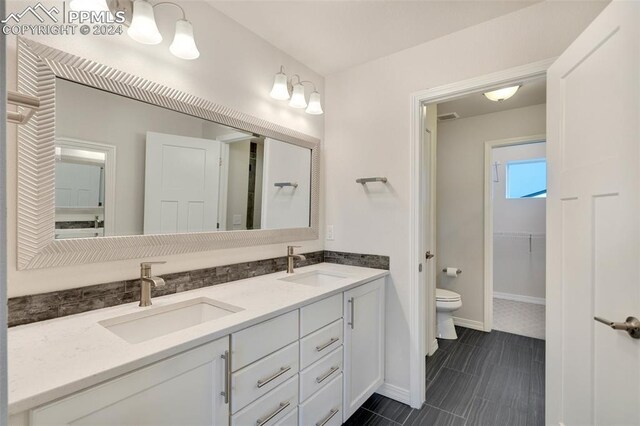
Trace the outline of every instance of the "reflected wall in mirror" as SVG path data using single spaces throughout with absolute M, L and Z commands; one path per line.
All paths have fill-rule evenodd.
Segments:
M 115 236 L 310 227 L 312 155 L 311 149 L 246 132 L 203 119 L 66 80 L 57 77 L 56 96 L 55 239 Z

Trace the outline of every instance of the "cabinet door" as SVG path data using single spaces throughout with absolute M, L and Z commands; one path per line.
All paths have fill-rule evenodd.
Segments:
M 229 425 L 229 406 L 221 392 L 225 391 L 226 376 L 224 355 L 229 351 L 229 339 L 226 337 L 127 374 L 42 407 L 32 410 L 30 424 L 35 425 L 171 425 Z
M 344 378 L 344 400 L 343 409 L 345 421 L 381 386 L 384 380 L 384 373 L 385 293 L 385 277 L 348 291 L 344 293 Z

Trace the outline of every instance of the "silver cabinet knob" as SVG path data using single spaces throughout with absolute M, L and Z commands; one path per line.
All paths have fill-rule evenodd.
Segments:
M 594 317 L 595 320 L 609 326 L 613 329 L 618 330 L 623 330 L 627 332 L 631 337 L 636 339 L 640 339 L 640 320 L 634 317 L 629 316 L 625 322 L 616 322 L 610 321 L 600 317 Z

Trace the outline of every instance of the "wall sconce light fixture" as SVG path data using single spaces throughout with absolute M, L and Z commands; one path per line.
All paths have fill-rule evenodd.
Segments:
M 174 37 L 169 49 L 172 54 L 182 59 L 189 60 L 198 58 L 200 54 L 195 42 L 192 24 L 187 20 L 184 9 L 177 3 L 164 1 L 153 4 L 146 0 L 71 0 L 69 6 L 72 10 L 103 11 L 109 11 L 114 14 L 118 11 L 125 11 L 125 24 L 129 26 L 127 33 L 130 37 L 139 43 L 153 45 L 161 43 L 163 38 L 157 26 L 154 11 L 156 7 L 167 5 L 177 7 L 181 12 L 182 18 L 176 21 Z
M 299 75 L 295 74 L 289 80 L 282 65 L 279 72 L 275 75 L 274 82 L 270 95 L 273 98 L 279 100 L 289 100 L 289 106 L 300 109 L 305 108 L 305 112 L 309 114 L 316 115 L 323 114 L 321 103 L 321 98 L 319 93 L 316 89 L 315 84 L 310 81 L 302 80 Z M 305 89 L 304 84 L 311 84 L 313 87 L 313 91 L 310 95 L 308 104 L 305 95 Z M 298 80 L 294 83 L 294 79 Z

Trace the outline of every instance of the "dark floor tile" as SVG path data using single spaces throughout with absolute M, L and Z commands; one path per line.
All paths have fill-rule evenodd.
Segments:
M 474 400 L 466 422 L 466 426 L 527 426 L 527 412 L 514 409 L 500 404 L 477 397 Z
M 446 339 L 437 339 L 438 343 L 438 350 L 449 352 L 455 348 L 459 342 L 459 339 L 452 340 Z
M 534 346 L 534 340 L 539 340 L 531 337 L 520 335 L 509 333 L 505 333 L 504 340 L 505 345 L 513 345 L 524 346 L 532 349 Z
M 419 410 L 413 410 L 404 424 L 404 426 L 430 426 L 434 425 L 441 426 L 464 426 L 465 422 L 464 418 L 446 412 L 426 404 Z
M 545 399 L 544 394 L 532 393 L 530 397 L 529 409 L 527 413 L 527 426 L 545 426 Z
M 448 351 L 441 349 L 439 349 L 431 356 L 426 357 L 426 380 L 431 381 L 435 379 L 443 366 L 445 364 L 451 353 Z
M 533 349 L 526 346 L 505 343 L 502 347 L 498 363 L 500 366 L 519 370 L 527 373 L 530 371 L 533 360 Z
M 545 390 L 545 368 L 544 364 L 533 361 L 531 368 L 531 379 L 530 392 L 538 394 L 544 394 Z
M 495 348 L 501 345 L 505 340 L 507 334 L 499 331 L 485 332 L 471 329 L 467 329 L 459 339 L 459 342 L 470 345 L 483 347 L 489 349 Z
M 375 393 L 361 406 L 364 408 L 393 421 L 402 424 L 407 418 L 412 410 L 410 406 L 407 405 L 381 395 Z
M 430 405 L 458 416 L 465 417 L 470 407 L 475 392 L 481 378 L 475 376 L 453 370 L 445 367 L 440 372 L 435 380 L 430 385 L 426 393 L 426 403 Z
M 447 368 L 478 376 L 482 375 L 482 374 L 489 364 L 498 362 L 500 356 L 500 352 L 496 350 L 488 349 L 476 346 L 467 345 L 460 343 L 455 349 L 448 358 L 445 364 Z
M 342 426 L 399 426 L 390 420 L 376 414 L 370 411 L 363 408 L 359 408 Z
M 534 353 L 534 361 L 541 363 L 545 363 L 545 355 L 546 351 L 545 350 L 546 344 L 545 340 L 538 339 L 534 339 L 533 343 Z
M 531 380 L 529 371 L 525 372 L 510 368 L 503 367 L 494 363 L 486 369 L 478 388 L 477 396 L 504 406 L 526 412 L 529 403 L 530 383 Z

